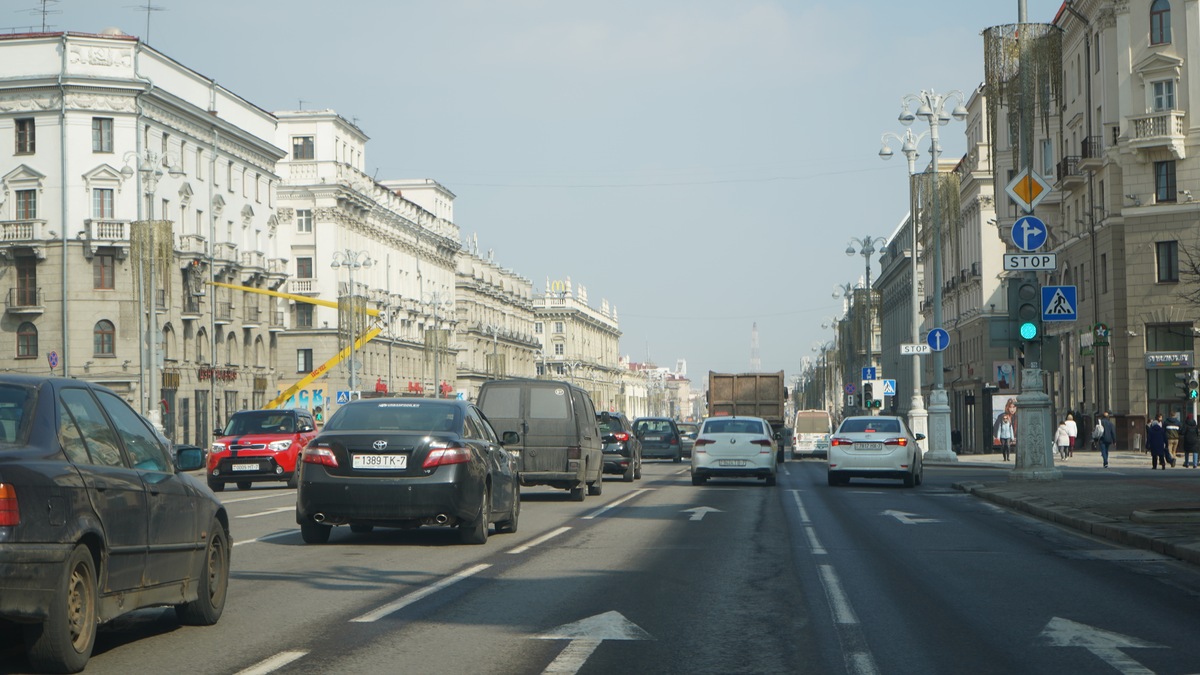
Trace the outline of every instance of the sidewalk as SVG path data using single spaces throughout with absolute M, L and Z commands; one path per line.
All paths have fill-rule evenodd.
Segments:
M 1060 481 L 1010 481 L 1008 475 L 1009 464 L 1004 462 L 1000 454 L 980 455 L 960 455 L 958 464 L 930 462 L 929 466 L 995 466 L 996 478 L 983 483 L 971 482 L 955 483 L 956 488 L 997 504 L 1128 546 L 1152 551 L 1200 565 L 1200 469 L 1183 467 L 1182 457 L 1176 458 L 1176 467 L 1163 470 L 1151 470 L 1150 455 L 1135 451 L 1110 451 L 1109 468 L 1103 469 L 1099 451 L 1078 451 L 1066 461 L 1055 459 L 1056 466 L 1064 475 Z

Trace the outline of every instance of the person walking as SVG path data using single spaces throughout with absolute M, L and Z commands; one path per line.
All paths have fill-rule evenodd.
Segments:
M 1069 413 L 1066 416 L 1065 422 L 1069 438 L 1069 443 L 1067 447 L 1067 458 L 1073 457 L 1073 452 L 1078 434 L 1078 429 L 1077 424 L 1074 419 L 1073 414 Z
M 994 436 L 1001 448 L 1005 462 L 1010 461 L 1010 456 L 1015 438 L 1015 432 L 1012 420 L 1011 415 L 1005 412 L 998 417 L 994 427 Z
M 1177 457 L 1181 428 L 1181 416 L 1180 411 L 1176 410 L 1172 415 L 1165 420 L 1164 427 L 1166 431 L 1167 443 L 1167 455 L 1170 459 L 1173 467 L 1175 457 Z
M 1057 448 L 1060 459 L 1065 461 L 1068 457 L 1068 449 L 1070 441 L 1069 431 L 1065 419 L 1058 426 L 1055 432 L 1054 439 L 1054 443 Z
M 1146 447 L 1152 458 L 1152 469 L 1161 468 L 1165 470 L 1168 459 L 1167 454 L 1167 441 L 1166 430 L 1163 423 L 1163 416 L 1160 412 L 1147 426 L 1147 436 Z
M 1099 439 L 1099 444 L 1104 468 L 1108 468 L 1109 464 L 1109 449 L 1115 442 L 1115 425 L 1112 419 L 1112 415 L 1111 411 L 1105 411 L 1103 414 L 1099 423 L 1103 429 L 1102 435 Z
M 1188 413 L 1183 425 L 1182 440 L 1184 451 L 1183 455 L 1185 468 L 1189 467 L 1196 468 L 1198 463 L 1200 463 L 1200 427 L 1192 414 Z

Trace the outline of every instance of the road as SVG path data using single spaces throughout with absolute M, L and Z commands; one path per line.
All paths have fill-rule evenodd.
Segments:
M 172 672 L 205 673 L 891 673 L 1195 673 L 1200 662 L 1200 569 L 1145 552 L 1120 549 L 996 507 L 953 489 L 953 482 L 987 477 L 988 467 L 929 467 L 924 485 L 911 491 L 891 482 L 853 481 L 848 487 L 828 488 L 821 461 L 788 462 L 776 488 L 751 480 L 690 485 L 684 464 L 647 463 L 642 482 L 606 482 L 603 495 L 576 504 L 551 488 L 526 488 L 519 533 L 493 536 L 485 546 L 460 546 L 454 532 L 435 528 L 355 534 L 338 527 L 327 546 L 304 545 L 293 521 L 294 490 L 271 486 L 221 493 L 233 516 L 233 576 L 225 616 L 213 628 L 180 627 L 171 611 L 143 610 L 102 629 L 88 673 Z M 16 650 L 0 645 L 0 673 L 23 672 Z

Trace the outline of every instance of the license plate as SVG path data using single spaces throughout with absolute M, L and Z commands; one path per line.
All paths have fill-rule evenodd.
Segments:
M 879 451 L 883 449 L 883 443 L 855 443 L 854 446 L 855 449 L 869 451 Z
M 663 440 L 663 436 L 645 436 L 642 440 L 647 441 L 654 442 Z
M 234 471 L 257 471 L 261 467 L 256 463 L 252 464 L 233 464 L 231 468 L 233 472 Z
M 729 467 L 743 467 L 747 464 L 745 460 L 740 460 L 725 459 L 721 460 L 718 460 L 718 466 Z
M 354 454 L 352 457 L 352 467 L 356 469 L 371 469 L 402 470 L 407 468 L 407 455 L 396 455 Z

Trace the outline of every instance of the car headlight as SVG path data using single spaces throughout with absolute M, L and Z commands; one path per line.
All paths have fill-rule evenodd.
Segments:
M 210 452 L 214 453 L 218 453 L 222 452 L 226 450 L 226 446 L 221 443 L 212 443 L 211 447 Z
M 292 446 L 292 440 L 288 440 L 284 440 L 272 442 L 267 445 L 267 448 L 273 452 L 281 452 L 286 450 Z

